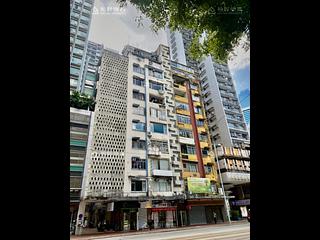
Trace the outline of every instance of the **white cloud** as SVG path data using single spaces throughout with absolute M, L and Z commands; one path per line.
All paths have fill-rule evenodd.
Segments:
M 128 4 L 123 15 L 113 14 L 112 12 L 108 14 L 94 14 L 92 18 L 90 30 L 89 40 L 95 42 L 104 44 L 105 48 L 110 48 L 121 52 L 123 48 L 126 44 L 129 44 L 147 51 L 155 51 L 159 44 L 167 44 L 165 31 L 159 31 L 158 34 L 151 31 L 150 26 L 151 22 L 147 19 L 143 19 L 143 26 L 138 27 L 138 23 L 134 20 L 141 14 L 130 4 Z M 103 7 L 107 9 L 111 7 L 120 7 L 114 0 L 110 1 L 102 0 L 95 1 L 95 6 L 98 11 Z
M 250 65 L 250 49 L 247 50 L 247 52 L 244 48 L 245 38 L 243 38 L 240 40 L 240 44 L 235 48 L 233 53 L 229 55 L 231 55 L 232 56 L 228 63 L 230 71 L 234 73 L 235 72 L 238 70 L 242 69 Z

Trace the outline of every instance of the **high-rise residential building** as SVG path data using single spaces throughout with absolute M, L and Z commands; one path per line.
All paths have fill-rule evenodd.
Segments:
M 202 85 L 202 93 L 204 97 L 206 111 L 213 142 L 220 144 L 226 147 L 241 147 L 250 144 L 248 131 L 246 126 L 241 108 L 235 88 L 230 72 L 226 64 L 220 64 L 214 61 L 212 57 L 209 56 L 202 60 L 199 66 L 200 74 L 200 78 Z
M 98 80 L 98 69 L 100 65 L 103 52 L 104 48 L 102 44 L 95 43 L 91 41 L 88 41 L 88 43 L 85 57 L 84 70 L 83 79 L 83 83 L 81 86 L 81 92 L 87 94 L 87 95 L 95 97 L 96 91 L 96 83 Z
M 174 85 L 175 101 L 177 121 L 177 126 L 179 130 L 179 142 L 181 151 L 180 156 L 183 166 L 183 179 L 185 183 L 186 193 L 186 200 L 184 205 L 189 225 L 212 223 L 214 219 L 212 215 L 213 211 L 217 214 L 218 221 L 222 221 L 227 220 L 226 213 L 224 209 L 224 200 L 219 194 L 220 183 L 218 181 L 217 168 L 212 153 L 213 152 L 210 137 L 209 131 L 201 95 L 201 90 L 200 83 L 193 69 L 179 63 L 171 61 L 171 69 Z M 205 191 L 198 191 L 191 186 L 195 182 L 200 182 L 207 181 L 209 188 Z
M 156 52 L 151 53 L 126 45 L 122 55 L 108 50 L 104 52 L 100 69 L 100 79 L 97 86 L 97 92 L 92 142 L 88 150 L 88 156 L 84 180 L 82 201 L 78 215 L 84 216 L 84 222 L 95 222 L 86 228 L 96 227 L 99 223 L 97 211 L 104 214 L 104 219 L 114 230 L 134 230 L 144 228 L 148 222 L 153 221 L 154 227 L 168 227 L 176 225 L 178 220 L 176 213 L 178 199 L 183 197 L 182 164 L 179 156 L 178 131 L 175 127 L 176 121 L 176 115 L 174 109 L 174 95 L 172 78 L 170 76 L 170 63 L 168 47 L 160 45 Z M 152 208 L 145 208 L 147 203 Z
M 86 157 L 87 147 L 89 139 L 89 134 L 93 113 L 93 112 L 85 110 L 73 108 L 70 108 L 70 228 L 73 233 L 77 216 L 79 205 L 82 186 L 82 181 L 84 168 L 84 164 Z
M 249 137 L 233 82 L 232 77 L 227 65 L 218 63 L 210 56 L 206 57 L 200 62 L 191 59 L 188 51 L 193 35 L 191 30 L 184 30 L 172 32 L 167 29 L 167 37 L 170 48 L 172 61 L 173 60 L 186 65 L 192 68 L 199 73 L 199 77 L 201 81 L 202 93 L 205 103 L 205 108 L 207 115 L 210 130 L 213 142 L 222 144 L 227 147 L 238 146 L 245 144 L 249 144 Z
M 87 49 L 88 38 L 93 8 L 94 0 L 71 0 L 70 3 L 70 91 L 76 90 L 80 92 L 85 91 L 85 78 L 83 77 L 85 70 L 86 59 L 85 57 Z

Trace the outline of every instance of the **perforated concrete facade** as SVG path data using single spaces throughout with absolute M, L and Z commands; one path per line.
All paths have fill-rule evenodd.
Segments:
M 102 59 L 101 67 L 99 71 L 100 75 L 100 79 L 97 85 L 97 92 L 94 123 L 93 128 L 92 140 L 89 152 L 89 159 L 87 168 L 87 172 L 85 188 L 85 197 L 96 197 L 103 196 L 108 192 L 117 192 L 122 191 L 124 184 L 125 160 L 126 135 L 127 119 L 127 88 L 128 66 L 128 59 L 111 51 L 105 50 Z

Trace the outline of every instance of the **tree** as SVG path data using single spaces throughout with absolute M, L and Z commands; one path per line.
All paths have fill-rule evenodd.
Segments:
M 246 35 L 248 44 L 250 40 L 250 34 L 249 27 L 250 23 L 249 4 L 249 0 L 161 0 L 116 0 L 121 6 L 125 6 L 129 1 L 147 17 L 152 21 L 151 29 L 156 32 L 160 29 L 164 29 L 168 25 L 171 30 L 189 29 L 194 32 L 192 43 L 189 50 L 191 55 L 194 59 L 198 59 L 203 55 L 211 54 L 216 60 L 226 61 L 229 55 L 242 37 Z M 203 42 L 199 43 L 199 38 L 205 31 L 206 38 Z M 142 21 L 142 16 L 140 16 L 139 21 Z
M 91 97 L 90 96 L 85 94 L 81 94 L 81 93 L 77 91 L 73 91 L 71 95 L 70 96 L 70 106 L 75 108 L 84 109 L 88 109 L 91 111 L 95 110 L 94 109 L 95 104 L 95 100 Z

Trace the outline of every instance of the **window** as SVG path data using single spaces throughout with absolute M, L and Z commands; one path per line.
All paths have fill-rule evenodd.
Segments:
M 177 113 L 177 121 L 181 123 L 187 124 L 191 124 L 191 122 L 190 117 L 179 115 Z
M 149 72 L 149 76 L 150 76 L 161 79 L 163 78 L 162 72 L 155 69 L 150 69 L 149 67 L 149 71 L 147 72 Z
M 183 144 L 182 146 L 181 144 L 181 152 L 185 154 L 194 154 L 192 155 L 196 154 L 195 147 L 196 146 Z
M 133 122 L 132 125 L 132 130 L 140 131 L 144 132 L 142 131 L 145 131 L 145 123 L 138 122 L 138 123 Z
M 144 140 L 136 139 L 132 139 L 132 148 L 135 149 L 140 149 L 145 150 L 146 148 L 146 142 Z
M 199 133 L 199 137 L 200 141 L 206 142 L 208 139 L 206 135 L 200 134 Z
M 144 68 L 142 68 L 138 65 L 137 64 L 133 64 L 133 71 L 137 73 L 143 74 L 144 75 L 145 71 L 144 73 Z
M 76 38 L 75 42 L 77 45 L 84 46 L 85 42 L 81 40 L 77 39 Z
M 78 83 L 78 81 L 74 79 L 70 79 L 70 86 L 74 86 L 77 87 Z
M 132 180 L 131 183 L 131 191 L 135 191 L 142 192 L 146 191 L 146 181 L 136 180 Z
M 79 74 L 80 70 L 76 68 L 72 67 L 70 67 L 70 74 L 74 75 L 79 76 Z
M 146 161 L 145 159 L 141 159 L 138 157 L 132 157 L 132 169 L 146 169 Z
M 205 174 L 209 174 L 212 173 L 212 167 L 210 166 L 205 165 L 204 167 L 205 171 Z
M 145 108 L 137 106 L 138 107 L 134 106 L 133 107 L 133 114 L 140 115 L 144 116 L 145 114 Z
M 156 192 L 170 192 L 171 190 L 171 186 L 170 181 L 168 181 L 165 179 L 158 179 L 160 180 L 154 183 L 154 189 L 152 189 Z
M 96 75 L 93 73 L 87 72 L 86 75 L 86 80 L 92 81 L 96 81 Z
M 145 100 L 145 94 L 133 91 L 133 98 L 136 99 L 141 100 Z
M 163 84 L 158 83 L 151 81 L 149 81 L 149 88 L 156 90 L 163 90 Z
M 165 124 L 157 123 L 150 123 L 150 126 L 151 132 L 165 134 L 167 133 L 167 126 Z
M 164 99 L 159 97 L 150 95 L 149 100 L 149 102 L 160 104 L 163 104 L 164 100 Z
M 152 140 L 151 143 L 151 148 L 155 147 L 159 148 L 160 152 L 166 154 L 170 153 L 169 152 L 168 147 L 168 142 L 164 141 L 160 141 Z
M 200 101 L 200 98 L 197 96 L 192 95 L 192 100 L 195 101 Z
M 198 90 L 198 87 L 195 85 L 191 84 L 190 86 L 192 90 Z
M 185 170 L 185 171 L 190 172 L 198 172 L 198 168 L 197 164 L 193 163 L 184 163 L 183 166 Z
M 181 109 L 187 111 L 189 111 L 189 107 L 188 104 L 177 102 L 176 103 L 176 107 L 177 109 Z
M 74 48 L 73 53 L 75 53 L 79 55 L 83 55 L 83 50 L 76 48 Z
M 145 81 L 143 81 L 145 80 L 134 76 L 133 79 L 133 84 L 136 85 L 140 86 L 144 86 Z
M 72 61 L 71 62 L 72 64 L 81 65 L 82 61 L 82 60 L 78 58 L 72 57 Z
M 161 160 L 156 159 L 158 160 L 153 160 L 153 169 L 162 170 L 169 170 L 169 161 L 164 159 L 159 159 Z
M 179 131 L 179 136 L 187 138 L 193 138 L 192 131 L 191 130 L 181 129 Z
M 194 110 L 196 114 L 202 114 L 202 112 L 201 107 L 195 107 Z
M 199 126 L 204 126 L 204 120 L 196 120 L 196 125 Z
M 166 120 L 166 114 L 165 110 L 158 109 L 152 108 L 150 108 L 150 116 L 154 118 L 159 118 L 161 120 Z

